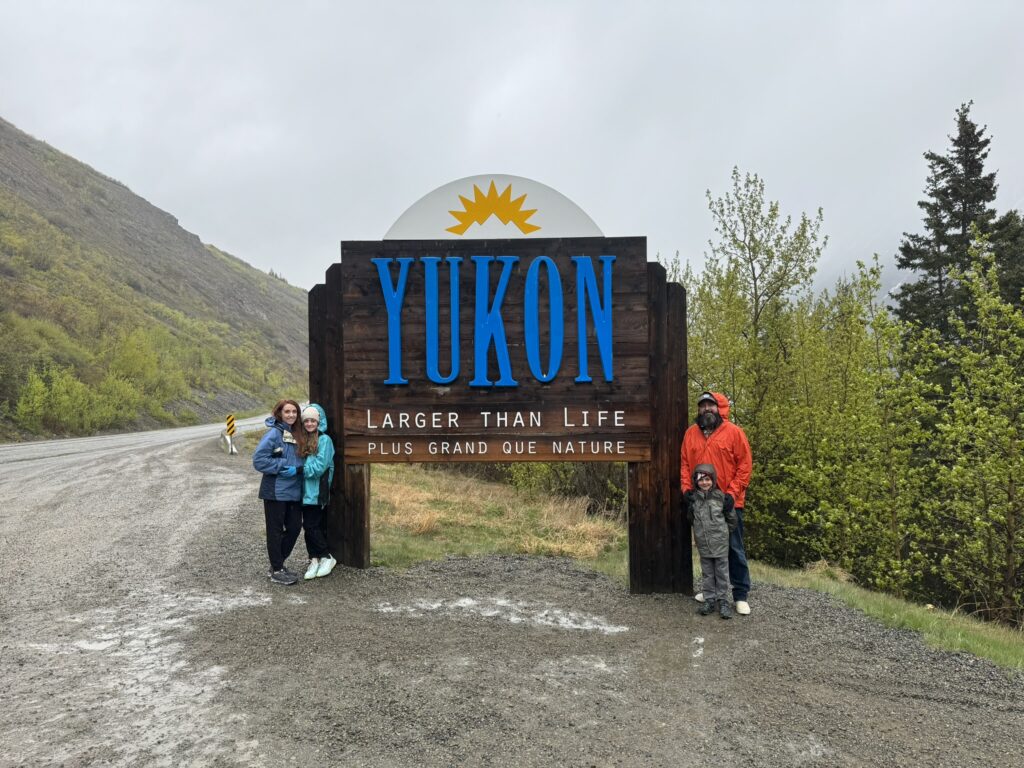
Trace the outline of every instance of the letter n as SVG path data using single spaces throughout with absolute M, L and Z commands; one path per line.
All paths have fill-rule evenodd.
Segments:
M 597 281 L 591 258 L 586 256 L 573 256 L 572 261 L 576 263 L 577 279 L 577 302 L 579 374 L 575 380 L 578 384 L 592 381 L 588 371 L 588 362 L 586 312 L 588 295 L 605 381 L 613 381 L 612 279 L 612 265 L 617 257 L 613 255 L 603 255 L 598 258 L 602 261 L 603 283 L 603 304 L 598 297 Z
M 550 382 L 556 376 L 562 360 L 564 332 L 563 315 L 563 297 L 560 277 L 555 262 L 547 256 L 539 256 L 531 263 L 527 276 L 524 299 L 524 329 L 527 358 L 530 369 L 535 378 L 542 383 Z M 542 370 L 540 353 L 539 310 L 539 273 L 542 265 L 547 268 L 549 303 L 549 342 L 550 346 L 547 372 Z

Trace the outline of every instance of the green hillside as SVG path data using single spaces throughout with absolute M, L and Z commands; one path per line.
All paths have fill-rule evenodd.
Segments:
M 88 434 L 101 430 L 195 423 L 223 418 L 224 414 L 264 408 L 280 394 L 301 395 L 307 388 L 306 292 L 202 242 L 179 226 L 176 220 L 114 181 L 0 120 L 0 438 L 11 439 L 54 434 Z

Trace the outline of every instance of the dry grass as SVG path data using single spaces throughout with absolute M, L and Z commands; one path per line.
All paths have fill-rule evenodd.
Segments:
M 614 520 L 586 515 L 587 499 L 560 499 L 516 491 L 504 485 L 412 465 L 376 465 L 373 470 L 371 519 L 374 563 L 400 565 L 450 554 L 516 553 L 567 557 L 592 563 L 613 553 L 624 554 L 626 533 L 623 524 Z
M 395 523 L 410 534 L 418 536 L 436 533 L 439 529 L 439 523 L 441 517 L 439 513 L 425 510 L 418 510 L 409 515 L 403 517 Z
M 854 580 L 852 575 L 840 567 L 830 563 L 826 560 L 822 559 L 805 565 L 804 570 L 810 574 L 841 583 L 852 583 Z

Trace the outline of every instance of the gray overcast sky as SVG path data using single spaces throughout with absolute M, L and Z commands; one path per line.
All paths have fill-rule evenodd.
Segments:
M 830 242 L 819 268 L 825 284 L 877 251 L 889 265 L 903 231 L 919 231 L 926 150 L 946 151 L 957 106 L 973 98 L 973 116 L 993 137 L 988 170 L 998 169 L 998 210 L 1024 207 L 1024 3 L 1014 2 L 540 2 L 258 2 L 52 2 L 0 0 L 0 117 L 131 187 L 203 239 L 307 289 L 321 280 L 342 239 L 379 239 L 408 206 L 434 188 L 460 177 L 493 172 L 525 176 L 553 187 L 579 204 L 608 235 L 647 235 L 650 255 L 679 251 L 699 268 L 713 230 L 703 193 L 723 194 L 733 165 L 764 177 L 768 195 L 793 215 L 823 207 Z M 884 282 L 897 280 L 890 266 Z

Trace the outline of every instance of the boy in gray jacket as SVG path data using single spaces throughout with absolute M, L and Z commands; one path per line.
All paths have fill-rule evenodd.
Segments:
M 698 611 L 700 615 L 708 615 L 714 611 L 717 601 L 721 618 L 728 619 L 734 614 L 731 604 L 732 591 L 729 579 L 728 559 L 730 534 L 738 524 L 732 496 L 724 493 L 718 486 L 716 471 L 711 464 L 699 464 L 694 468 L 693 479 L 694 489 L 686 493 L 687 515 L 692 526 L 701 562 L 703 595 L 705 600 Z

